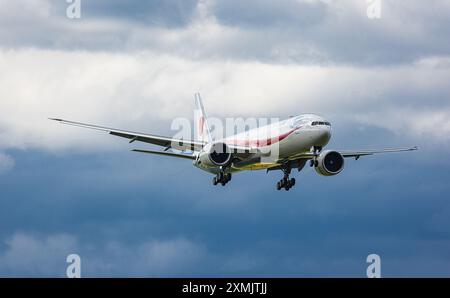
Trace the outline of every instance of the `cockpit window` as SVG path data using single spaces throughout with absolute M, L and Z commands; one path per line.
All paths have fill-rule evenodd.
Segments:
M 312 126 L 323 125 L 327 126 L 331 126 L 330 122 L 324 121 L 313 121 L 311 124 Z

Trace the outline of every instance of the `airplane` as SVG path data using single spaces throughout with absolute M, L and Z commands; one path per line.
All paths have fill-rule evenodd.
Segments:
M 197 130 L 195 139 L 192 140 L 140 133 L 94 125 L 54 118 L 48 118 L 63 124 L 104 131 L 112 135 L 128 139 L 130 144 L 137 141 L 164 147 L 164 150 L 155 150 L 133 149 L 134 152 L 159 155 L 192 160 L 194 166 L 215 175 L 212 181 L 214 185 L 220 184 L 224 187 L 231 179 L 233 174 L 241 171 L 252 170 L 264 170 L 268 171 L 279 170 L 283 171 L 283 178 L 276 183 L 276 190 L 284 189 L 287 191 L 293 187 L 296 182 L 295 178 L 290 178 L 292 169 L 296 169 L 300 172 L 309 160 L 309 165 L 315 169 L 317 173 L 323 176 L 333 176 L 338 174 L 344 169 L 344 158 L 353 158 L 357 161 L 360 157 L 382 153 L 401 152 L 418 150 L 418 147 L 391 149 L 348 151 L 322 149 L 329 143 L 332 133 L 331 124 L 322 117 L 314 114 L 304 114 L 252 129 L 230 136 L 218 139 L 213 139 L 207 116 L 199 93 L 195 93 L 195 98 Z

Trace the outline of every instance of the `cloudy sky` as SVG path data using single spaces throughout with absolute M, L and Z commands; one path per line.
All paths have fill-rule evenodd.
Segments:
M 67 254 L 78 253 L 82 259 L 82 276 L 348 276 L 365 277 L 367 254 L 376 253 L 381 256 L 383 276 L 450 276 L 450 63 L 450 0 L 382 0 L 381 19 L 368 19 L 366 0 L 283 0 L 279 1 L 159 0 L 149 1 L 81 0 L 81 19 L 67 18 L 65 0 L 0 0 L 0 276 L 65 276 Z M 294 175 L 299 183 L 289 192 L 276 192 L 274 185 L 282 173 L 239 173 L 225 188 L 211 186 L 211 176 L 192 167 L 188 161 L 138 155 L 128 151 L 136 147 L 149 147 L 99 133 L 60 125 L 48 121 L 46 117 L 58 117 L 132 130 L 171 136 L 170 123 L 175 117 L 193 117 L 193 93 L 201 91 L 209 116 L 279 117 L 310 112 L 321 114 L 333 123 L 333 137 L 329 148 L 348 149 L 419 146 L 421 151 L 348 160 L 345 171 L 335 177 L 321 177 L 309 168 Z

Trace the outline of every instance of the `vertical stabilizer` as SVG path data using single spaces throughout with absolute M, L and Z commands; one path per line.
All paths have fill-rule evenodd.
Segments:
M 197 140 L 207 142 L 211 142 L 212 138 L 211 137 L 211 132 L 208 124 L 208 120 L 202 101 L 201 97 L 199 93 L 196 93 L 195 96 L 195 114 L 194 112 L 195 118 L 195 130 L 196 128 L 195 135 Z

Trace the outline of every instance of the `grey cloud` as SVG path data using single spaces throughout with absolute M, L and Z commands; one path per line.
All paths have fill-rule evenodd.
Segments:
M 64 277 L 67 268 L 66 257 L 70 254 L 79 254 L 81 259 L 81 272 L 83 277 L 96 276 L 151 276 L 155 277 L 181 275 L 190 272 L 195 273 L 195 265 L 204 264 L 208 259 L 207 253 L 202 246 L 194 242 L 181 238 L 177 238 L 165 240 L 157 240 L 153 239 L 133 244 L 111 241 L 84 242 L 74 235 L 64 234 L 36 235 L 28 233 L 16 233 L 4 240 L 4 249 L 0 253 L 0 275 L 10 277 Z
M 102 275 L 109 276 L 149 276 L 158 277 L 182 275 L 190 272 L 195 275 L 196 269 L 196 265 L 205 264 L 207 260 L 207 253 L 201 245 L 183 238 L 178 239 L 160 240 L 152 240 L 141 243 L 129 245 L 118 242 L 110 242 L 96 249 L 104 252 L 101 254 L 94 252 L 86 257 L 87 275 L 96 276 Z
M 85 18 L 115 18 L 140 23 L 151 26 L 176 27 L 184 26 L 191 22 L 195 12 L 197 0 L 152 0 L 148 1 L 136 0 L 127 1 L 115 0 L 98 0 L 94 1 L 83 1 L 83 10 Z
M 80 0 L 81 14 L 82 19 L 90 20 L 95 19 L 114 19 L 134 23 L 139 23 L 151 26 L 176 27 L 184 26 L 191 21 L 197 5 L 197 0 L 130 0 L 126 1 L 116 0 Z M 43 0 L 39 1 L 21 0 L 12 1 L 6 0 L 1 0 L 0 2 L 2 9 L 0 13 L 6 19 L 17 24 L 26 20 L 36 21 L 43 17 L 49 21 L 59 18 L 65 18 L 67 9 L 71 4 L 64 0 Z
M 144 50 L 202 60 L 219 60 L 228 59 L 262 61 L 270 63 L 381 65 L 409 63 L 429 56 L 447 56 L 450 52 L 450 45 L 446 42 L 450 25 L 450 10 L 446 1 L 410 1 L 406 4 L 397 1 L 383 0 L 383 17 L 378 20 L 369 20 L 366 15 L 367 4 L 363 1 L 296 1 L 290 0 L 276 1 L 185 1 L 153 2 L 83 1 L 83 14 L 82 20 L 70 20 L 65 17 L 65 3 L 42 1 L 28 9 L 21 10 L 20 7 L 30 5 L 26 0 L 21 0 L 13 5 L 7 2 L 7 11 L 0 12 L 0 45 L 5 48 L 30 47 L 54 48 L 68 50 L 79 49 L 101 51 L 125 51 L 138 52 Z
M 233 26 L 257 27 L 264 31 L 268 27 L 280 27 L 284 29 L 292 27 L 309 26 L 321 23 L 326 15 L 327 6 L 324 2 L 320 1 L 283 0 L 279 1 L 264 0 L 258 1 L 246 1 L 232 0 L 230 1 L 212 1 L 211 10 L 218 21 L 226 25 Z
M 24 233 L 16 233 L 5 240 L 6 249 L 0 253 L 0 271 L 2 276 L 26 276 L 30 277 L 35 276 L 47 276 L 62 277 L 65 273 L 65 262 L 67 255 L 76 252 L 78 249 L 77 239 L 72 236 L 65 234 L 59 234 L 41 237 Z
M 384 128 L 397 135 L 445 144 L 449 142 L 450 88 L 447 83 L 450 72 L 448 58 L 444 57 L 423 60 L 410 65 L 372 68 L 339 66 L 286 66 L 252 62 L 217 62 L 197 61 L 147 52 L 138 55 L 73 51 L 18 50 L 14 51 L 0 51 L 0 66 L 11 71 L 0 75 L 0 107 L 4 113 L 0 121 L 0 141 L 2 148 L 41 148 L 52 150 L 65 148 L 115 150 L 124 142 L 106 135 L 71 127 L 64 127 L 49 121 L 46 117 L 57 117 L 130 130 L 173 135 L 176 131 L 170 131 L 171 121 L 177 117 L 184 117 L 192 121 L 193 94 L 198 91 L 203 93 L 210 116 L 288 117 L 288 111 L 321 113 L 335 123 L 356 123 Z M 17 105 L 27 108 L 16 110 Z M 275 99 L 284 101 L 282 106 Z M 25 80 L 28 88 L 22 87 Z M 256 103 L 260 107 L 255 111 Z
M 122 49 L 127 43 L 127 37 L 132 31 L 141 27 L 148 28 L 155 28 L 162 27 L 175 29 L 186 25 L 192 20 L 196 7 L 197 0 L 141 1 L 109 1 L 105 0 L 87 1 L 81 1 L 81 19 L 69 19 L 66 15 L 66 10 L 69 5 L 66 1 L 54 1 L 46 0 L 38 1 L 20 0 L 14 1 L 0 0 L 0 46 L 9 48 L 24 47 L 58 48 L 69 49 L 79 48 L 95 50 L 113 50 Z

